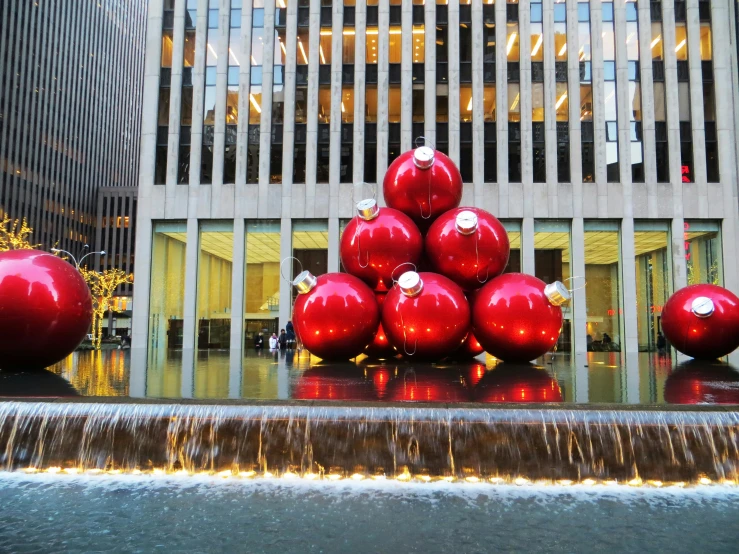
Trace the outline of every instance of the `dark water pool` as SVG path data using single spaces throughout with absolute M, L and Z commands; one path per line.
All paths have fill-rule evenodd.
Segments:
M 327 483 L 292 485 L 274 482 L 233 482 L 210 478 L 79 477 L 0 474 L 0 552 L 219 552 L 334 553 L 393 552 L 633 552 L 708 553 L 735 552 L 739 534 L 739 490 L 721 485 L 678 490 L 541 486 L 527 487 L 455 484 Z

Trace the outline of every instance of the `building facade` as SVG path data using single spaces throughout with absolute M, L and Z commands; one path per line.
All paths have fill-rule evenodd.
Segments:
M 293 293 L 288 280 L 302 267 L 317 273 L 340 270 L 338 245 L 342 228 L 355 214 L 355 203 L 376 193 L 381 203 L 382 178 L 393 159 L 422 140 L 449 154 L 459 164 L 465 185 L 462 205 L 482 207 L 500 218 L 508 231 L 512 249 L 508 270 L 534 274 L 546 281 L 569 279 L 575 294 L 567 313 L 559 350 L 581 353 L 596 349 L 629 354 L 656 350 L 662 306 L 673 291 L 693 283 L 717 283 L 739 291 L 739 199 L 737 195 L 737 49 L 721 47 L 735 38 L 734 0 L 600 1 L 396 0 L 151 0 L 149 4 L 136 245 L 138 274 L 133 319 L 133 347 L 160 361 L 170 360 L 169 352 L 230 348 L 232 365 L 238 366 L 255 333 L 283 328 L 290 318 Z
M 54 246 L 68 251 L 78 258 L 95 245 L 98 190 L 103 187 L 136 187 L 138 181 L 141 119 L 140 101 L 142 92 L 146 17 L 146 1 L 88 0 L 4 0 L 0 5 L 0 117 L 0 217 L 25 218 L 34 230 L 32 240 L 46 250 Z

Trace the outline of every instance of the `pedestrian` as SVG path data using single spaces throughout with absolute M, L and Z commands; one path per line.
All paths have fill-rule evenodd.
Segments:
M 657 345 L 658 353 L 661 355 L 665 354 L 666 348 L 666 340 L 664 336 L 661 331 L 658 332 L 657 341 Z
M 257 350 L 262 350 L 264 346 L 264 341 L 263 334 L 264 333 L 260 332 L 255 336 L 254 341 L 254 348 Z
M 289 320 L 286 326 L 287 344 L 287 349 L 294 349 L 296 345 L 296 336 L 292 322 Z
M 278 339 L 279 343 L 279 347 L 281 350 L 285 350 L 287 346 L 287 337 L 285 329 L 281 329 L 280 334 Z
M 274 332 L 269 339 L 269 346 L 270 350 L 274 350 L 277 348 L 278 344 L 278 338 L 277 336 Z

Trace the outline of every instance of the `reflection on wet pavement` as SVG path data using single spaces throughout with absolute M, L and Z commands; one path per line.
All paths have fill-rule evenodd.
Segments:
M 124 396 L 154 398 L 297 400 L 425 402 L 628 404 L 739 404 L 739 371 L 724 363 L 691 361 L 675 364 L 670 357 L 644 353 L 628 357 L 617 353 L 589 353 L 580 358 L 563 355 L 541 359 L 535 364 L 505 364 L 485 355 L 466 363 L 419 364 L 397 359 L 378 361 L 365 358 L 354 362 L 328 364 L 310 356 L 306 351 L 247 352 L 241 360 L 231 358 L 228 350 L 205 350 L 193 352 L 177 350 L 152 352 L 147 365 L 136 351 L 114 350 L 99 352 L 77 352 L 45 372 L 25 373 L 0 372 L 0 396 Z

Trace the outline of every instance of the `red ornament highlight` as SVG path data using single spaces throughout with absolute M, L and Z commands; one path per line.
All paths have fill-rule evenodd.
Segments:
M 383 183 L 383 191 L 385 202 L 389 207 L 399 210 L 407 215 L 425 232 L 435 219 L 448 210 L 456 208 L 461 202 L 463 187 L 461 174 L 451 159 L 441 152 L 424 146 L 404 153 L 394 160 L 386 172 Z
M 546 370 L 528 365 L 510 365 L 503 363 L 485 374 L 474 389 L 474 399 L 479 402 L 500 403 L 529 403 L 562 402 L 563 398 L 560 386 L 557 382 Z
M 398 402 L 470 402 L 470 392 L 466 387 L 465 383 L 458 371 L 451 369 L 428 368 L 409 370 L 392 380 L 388 387 L 387 400 Z
M 479 289 L 489 280 L 501 274 L 507 265 L 510 251 L 509 240 L 505 229 L 498 219 L 484 210 L 476 208 L 458 208 L 442 214 L 431 226 L 426 236 L 425 242 L 426 254 L 435 271 L 449 278 L 467 291 Z
M 379 208 L 373 199 L 361 201 L 357 206 L 358 215 L 349 222 L 342 235 L 340 245 L 340 256 L 342 265 L 347 272 L 361 279 L 375 291 L 388 291 L 392 286 L 392 274 L 394 269 L 403 263 L 417 264 L 423 251 L 423 239 L 418 229 L 411 219 L 400 211 L 390 208 Z
M 477 339 L 487 352 L 499 359 L 509 362 L 527 362 L 535 359 L 549 351 L 557 343 L 563 320 L 562 311 L 560 305 L 569 299 L 569 293 L 562 283 L 556 282 L 549 285 L 533 276 L 519 273 L 510 273 L 496 277 L 477 292 L 472 312 L 473 331 Z
M 665 304 L 662 313 L 662 329 L 667 340 L 679 351 L 688 356 L 699 359 L 711 360 L 722 357 L 734 351 L 739 345 L 739 298 L 725 288 L 709 284 L 699 284 L 686 287 L 675 292 Z
M 462 289 L 446 277 L 432 273 L 410 271 L 403 274 L 385 299 L 382 311 L 382 322 L 386 335 L 390 342 L 400 354 L 413 359 L 438 360 L 450 355 L 458 349 L 467 335 L 470 327 L 470 309 Z
M 89 331 L 92 315 L 92 305 L 89 289 L 78 270 L 66 261 L 50 254 L 35 250 L 17 250 L 0 253 L 0 366 L 4 369 L 38 369 L 47 367 L 63 359 L 75 350 Z
M 351 275 L 340 273 L 327 274 L 316 277 L 304 270 L 293 282 L 298 292 L 293 309 L 293 322 L 297 336 L 309 352 L 322 359 L 331 360 L 349 359 L 358 356 L 372 340 L 380 322 L 380 313 L 372 290 L 358 278 Z
M 386 336 L 381 323 L 380 323 L 376 333 L 372 341 L 365 350 L 365 354 L 369 357 L 375 359 L 389 359 L 394 357 L 398 354 L 394 347 L 390 343 Z M 377 303 L 381 313 L 386 293 L 376 293 Z

